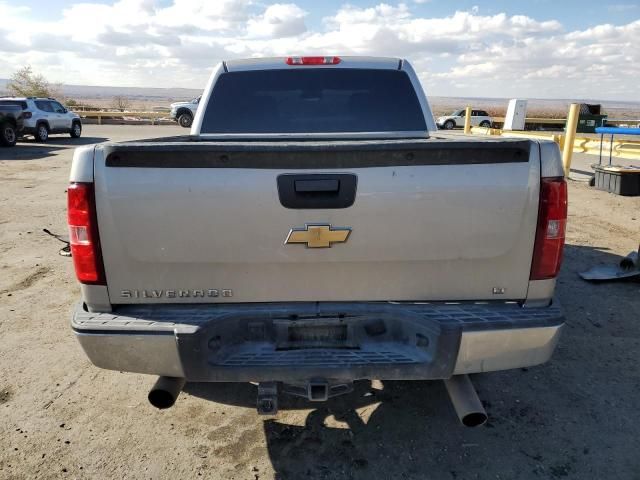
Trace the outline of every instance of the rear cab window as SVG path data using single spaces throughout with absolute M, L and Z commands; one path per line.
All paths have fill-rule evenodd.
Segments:
M 427 128 L 422 108 L 410 79 L 404 71 L 395 70 L 303 68 L 299 70 L 289 69 L 261 70 L 224 73 L 218 78 L 204 114 L 201 130 L 202 134 L 278 134 L 384 132 L 425 132 Z

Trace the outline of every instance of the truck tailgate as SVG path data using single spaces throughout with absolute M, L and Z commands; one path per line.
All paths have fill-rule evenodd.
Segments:
M 537 218 L 540 177 L 539 146 L 534 142 L 508 139 L 476 141 L 431 139 L 422 141 L 260 142 L 192 142 L 178 141 L 107 144 L 96 148 L 94 168 L 98 224 L 110 300 L 112 304 L 306 301 L 345 301 L 518 300 L 526 298 Z M 342 208 L 287 208 L 282 204 L 278 187 L 279 175 L 347 174 L 356 176 L 355 202 Z M 312 224 L 351 233 L 329 248 L 309 248 L 303 243 L 284 243 L 293 228 L 304 232 Z

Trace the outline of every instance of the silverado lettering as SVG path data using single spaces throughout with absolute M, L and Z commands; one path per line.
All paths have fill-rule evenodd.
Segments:
M 120 295 L 123 298 L 148 298 L 155 299 L 164 297 L 171 298 L 199 297 L 202 298 L 208 297 L 213 298 L 221 296 L 224 297 L 232 297 L 234 292 L 230 289 L 204 289 L 184 290 L 180 289 L 170 290 L 139 290 L 135 289 L 131 290 L 127 289 L 125 290 L 121 290 Z

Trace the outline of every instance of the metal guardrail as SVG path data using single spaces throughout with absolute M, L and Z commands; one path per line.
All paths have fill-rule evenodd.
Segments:
M 126 111 L 125 112 L 119 111 L 75 111 L 81 118 L 97 118 L 99 126 L 100 124 L 101 126 L 103 118 L 116 118 L 120 119 L 124 117 L 137 118 L 143 120 L 151 120 L 153 125 L 158 119 L 165 118 L 169 119 L 169 112 L 148 112 Z

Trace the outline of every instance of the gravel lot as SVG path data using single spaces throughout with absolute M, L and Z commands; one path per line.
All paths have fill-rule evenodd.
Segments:
M 553 360 L 541 367 L 475 376 L 474 380 L 491 418 L 488 426 L 470 431 L 459 425 L 442 383 L 406 382 L 360 382 L 354 393 L 319 406 L 284 398 L 281 413 L 273 420 L 255 414 L 254 386 L 189 384 L 174 408 L 167 411 L 155 411 L 145 399 L 153 377 L 100 370 L 90 365 L 68 326 L 70 308 L 79 295 L 70 260 L 57 254 L 62 244 L 42 232 L 43 227 L 65 236 L 65 189 L 74 145 L 98 142 L 178 134 L 185 131 L 173 126 L 86 126 L 80 143 L 65 136 L 54 137 L 44 146 L 27 140 L 13 149 L 0 149 L 0 478 L 216 478 L 227 479 L 316 478 L 339 479 L 424 479 L 603 478 L 640 479 L 640 459 L 637 448 L 640 413 L 640 283 L 588 284 L 577 278 L 577 272 L 599 263 L 613 263 L 638 246 L 640 239 L 640 198 L 619 197 L 596 191 L 578 181 L 570 181 L 570 213 L 566 257 L 558 287 L 559 299 L 566 309 L 567 325 Z M 589 165 L 594 158 L 578 158 L 577 164 Z

